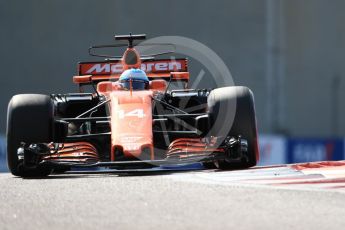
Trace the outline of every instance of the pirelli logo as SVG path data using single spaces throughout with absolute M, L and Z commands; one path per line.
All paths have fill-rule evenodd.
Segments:
M 159 73 L 178 72 L 182 72 L 187 71 L 187 59 L 180 59 L 172 60 L 168 59 L 166 60 L 145 61 L 141 65 L 141 69 L 147 73 Z M 79 63 L 79 75 L 106 75 L 119 74 L 123 72 L 123 67 L 121 62 L 115 62 L 111 63 Z

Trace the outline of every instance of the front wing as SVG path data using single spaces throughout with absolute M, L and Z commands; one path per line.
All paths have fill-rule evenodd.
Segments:
M 33 144 L 28 147 L 21 146 L 18 150 L 18 156 L 23 162 L 23 166 L 28 168 L 39 167 L 48 167 L 53 169 L 68 168 L 89 168 L 102 167 L 114 169 L 149 168 L 164 166 L 175 166 L 195 163 L 210 162 L 218 160 L 224 160 L 233 162 L 242 160 L 247 150 L 247 142 L 239 137 L 233 137 L 223 141 L 224 145 L 216 147 L 217 140 L 209 140 L 207 141 L 203 138 L 181 138 L 176 140 L 171 143 L 167 151 L 165 159 L 144 160 L 136 159 L 124 161 L 105 161 L 99 158 L 96 148 L 91 144 L 87 142 L 80 142 L 60 144 L 50 144 L 45 146 L 42 144 Z

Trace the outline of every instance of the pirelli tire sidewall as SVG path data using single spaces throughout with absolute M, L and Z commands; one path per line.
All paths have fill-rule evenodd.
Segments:
M 215 89 L 211 91 L 208 97 L 208 107 L 211 120 L 211 130 L 209 135 L 216 136 L 222 136 L 226 135 L 231 136 L 236 136 L 240 135 L 248 141 L 248 154 L 249 162 L 236 164 L 225 164 L 228 162 L 224 162 L 224 164 L 230 167 L 243 168 L 250 167 L 255 165 L 259 159 L 259 155 L 257 133 L 257 128 L 253 93 L 248 87 L 240 86 L 233 86 L 229 87 L 224 87 Z
M 8 105 L 7 122 L 7 161 L 9 170 L 13 175 L 25 177 L 30 176 L 44 176 L 48 175 L 50 171 L 46 169 L 25 170 L 21 167 L 18 167 L 20 162 L 18 161 L 17 150 L 20 146 L 21 142 L 25 142 L 26 144 L 37 143 L 48 143 L 52 141 L 53 127 L 53 103 L 50 96 L 38 94 L 21 94 L 13 96 Z

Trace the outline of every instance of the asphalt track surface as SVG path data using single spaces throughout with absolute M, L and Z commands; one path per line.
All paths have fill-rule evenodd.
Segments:
M 311 187 L 303 188 L 271 186 L 265 186 L 258 184 L 247 184 L 239 183 L 229 179 L 238 177 L 247 171 L 218 172 L 213 170 L 173 172 L 151 172 L 84 174 L 74 174 L 54 175 L 47 178 L 25 179 L 17 178 L 7 173 L 0 174 L 0 229 L 235 229 L 344 229 L 345 223 L 345 190 L 320 189 Z M 280 168 L 277 174 L 286 175 L 286 169 Z

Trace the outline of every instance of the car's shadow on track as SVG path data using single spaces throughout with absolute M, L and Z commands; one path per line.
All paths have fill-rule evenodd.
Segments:
M 227 170 L 211 169 L 207 169 L 200 165 L 194 164 L 194 165 L 175 167 L 145 168 L 147 169 L 126 169 L 118 170 L 120 169 L 91 170 L 68 171 L 64 173 L 53 173 L 46 177 L 40 177 L 20 178 L 26 180 L 43 180 L 66 179 L 80 179 L 93 178 L 130 177 L 160 176 L 176 174 L 199 172 L 207 173 L 228 172 L 232 171 L 235 172 L 246 170 L 247 169 L 239 169 Z M 253 167 L 252 169 L 259 169 L 263 167 Z
M 42 180 L 67 179 L 71 179 L 94 178 L 117 177 L 136 177 L 155 176 L 159 176 L 177 174 L 187 173 L 199 171 L 208 171 L 206 172 L 213 171 L 215 172 L 219 170 L 208 170 L 202 167 L 197 167 L 193 168 L 184 168 L 162 169 L 136 169 L 118 170 L 86 171 L 69 171 L 64 173 L 58 174 L 52 174 L 46 177 L 37 177 L 21 178 L 27 180 Z

